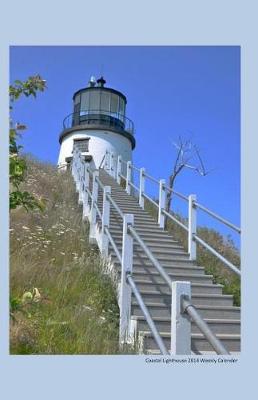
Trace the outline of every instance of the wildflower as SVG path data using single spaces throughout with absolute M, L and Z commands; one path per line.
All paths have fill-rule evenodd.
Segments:
M 41 295 L 38 289 L 39 288 L 34 288 L 33 290 L 33 294 L 34 298 L 33 296 L 33 301 L 38 302 L 40 301 L 41 297 Z
M 26 230 L 30 230 L 31 229 L 26 226 L 22 226 L 22 229 Z
M 83 309 L 87 311 L 92 311 L 92 308 L 88 306 L 84 305 L 83 304 Z
M 65 253 L 64 252 L 60 252 L 61 255 L 65 255 Z
M 28 291 L 24 293 L 22 297 L 22 302 L 24 303 L 28 301 L 31 301 L 33 297 L 32 293 Z

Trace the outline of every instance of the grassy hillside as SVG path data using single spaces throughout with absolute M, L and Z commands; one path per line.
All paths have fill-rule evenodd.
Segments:
M 97 248 L 88 243 L 88 224 L 81 221 L 82 215 L 74 188 L 74 183 L 69 173 L 58 173 L 55 167 L 40 163 L 32 159 L 28 159 L 28 172 L 23 189 L 45 199 L 46 207 L 44 211 L 27 212 L 21 208 L 12 210 L 10 219 L 10 354 L 121 354 L 118 344 L 119 313 L 114 285 L 106 271 L 106 266 L 100 256 Z M 240 280 L 227 270 L 222 263 L 202 248 L 198 247 L 198 264 L 204 266 L 207 273 L 213 273 L 215 282 L 224 284 L 224 293 L 233 293 L 235 305 L 240 305 Z M 239 254 L 231 241 L 223 238 L 218 232 L 201 226 L 197 232 L 210 244 L 238 266 L 240 261 Z M 185 231 L 170 221 L 167 228 L 186 248 L 187 244 Z M 146 208 L 152 215 L 157 211 L 152 205 L 147 203 Z M 123 353 L 132 353 L 137 349 L 124 348 Z
M 114 285 L 104 272 L 105 268 L 97 249 L 88 244 L 88 225 L 81 223 L 81 210 L 77 204 L 77 196 L 74 191 L 74 184 L 69 174 L 59 174 L 54 167 L 29 159 L 27 177 L 23 189 L 28 190 L 37 196 L 43 196 L 46 200 L 46 208 L 44 212 L 27 212 L 20 208 L 12 211 L 10 219 L 10 303 L 11 307 L 10 328 L 10 353 L 18 354 L 115 354 L 120 352 L 118 348 L 118 328 L 119 316 Z

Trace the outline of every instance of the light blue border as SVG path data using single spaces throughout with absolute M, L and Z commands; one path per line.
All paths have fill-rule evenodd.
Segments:
M 244 398 L 257 392 L 254 376 L 257 370 L 257 288 L 258 280 L 257 211 L 258 198 L 257 189 L 257 167 L 258 131 L 257 127 L 258 83 L 257 12 L 254 1 L 204 1 L 196 0 L 191 2 L 159 1 L 154 7 L 152 2 L 142 1 L 119 2 L 112 0 L 105 2 L 76 1 L 70 4 L 59 1 L 54 2 L 48 0 L 40 5 L 34 1 L 12 2 L 5 6 L 5 15 L 0 25 L 1 49 L 1 101 L 0 114 L 1 128 L 0 161 L 1 181 L 0 192 L 1 212 L 0 216 L 1 226 L 1 269 L 0 292 L 1 318 L 0 322 L 1 336 L 0 347 L 1 389 L 6 399 L 28 399 L 34 396 L 38 399 L 70 399 L 76 397 L 98 399 L 106 398 L 121 399 L 137 398 L 155 399 L 164 396 L 174 398 L 178 395 L 181 399 L 219 398 Z M 7 247 L 8 219 L 7 171 L 8 119 L 8 45 L 48 45 L 130 44 L 161 45 L 241 45 L 242 61 L 242 225 L 243 237 L 242 241 L 243 271 L 242 354 L 237 365 L 179 365 L 145 364 L 145 357 L 126 356 L 65 356 L 8 356 L 8 251 Z

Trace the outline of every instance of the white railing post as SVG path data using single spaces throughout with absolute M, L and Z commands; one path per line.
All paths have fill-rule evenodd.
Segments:
M 171 355 L 182 355 L 191 354 L 191 323 L 190 319 L 186 313 L 182 313 L 182 296 L 187 296 L 190 301 L 191 297 L 191 283 L 182 281 L 173 281 L 172 284 L 172 293 L 171 316 Z
M 132 175 L 131 161 L 129 161 L 127 162 L 127 166 L 126 183 L 126 191 L 130 196 L 131 192 L 131 186 L 130 186 Z
M 112 153 L 114 152 L 110 153 L 110 175 L 113 177 L 115 177 L 115 168 L 114 157 L 114 153 Z
M 144 210 L 144 196 L 143 196 L 145 189 L 145 168 L 140 168 L 139 183 L 139 204 Z
M 86 189 L 88 188 L 89 190 L 89 173 L 88 169 L 89 167 L 89 163 L 85 163 L 84 172 L 84 179 L 83 198 L 83 220 L 87 217 L 88 217 L 90 212 L 89 201 L 89 197 L 88 193 Z
M 165 209 L 166 201 L 166 193 L 165 186 L 166 182 L 165 179 L 161 179 L 160 181 L 159 190 L 159 202 L 158 219 L 158 223 L 161 228 L 164 228 L 165 221 L 165 217 L 163 213 L 162 214 L 162 209 Z
M 191 194 L 193 195 L 189 195 L 188 200 L 188 252 L 190 256 L 190 260 L 196 260 L 196 241 L 194 240 L 194 236 L 196 233 L 197 225 L 196 212 L 196 208 L 194 204 L 194 203 L 197 199 L 196 195 Z
M 116 179 L 118 184 L 120 185 L 121 181 L 121 177 L 120 176 L 122 169 L 122 159 L 120 154 L 117 159 L 117 164 Z
M 131 288 L 127 282 L 127 274 L 132 272 L 133 262 L 133 240 L 132 236 L 128 232 L 128 225 L 133 225 L 134 221 L 134 216 L 131 214 L 125 214 L 123 220 L 123 237 L 122 258 L 121 273 L 120 296 L 119 300 L 120 314 L 119 341 L 120 345 L 122 345 L 129 339 L 128 336 L 130 331 L 131 309 Z
M 110 203 L 107 197 L 107 195 L 111 193 L 111 187 L 109 186 L 105 186 L 103 192 L 103 201 L 102 218 L 101 245 L 101 252 L 104 257 L 108 257 L 108 246 L 109 242 L 107 234 L 105 232 L 105 227 L 109 228 L 110 216 Z
M 95 243 L 96 235 L 96 213 L 95 202 L 97 202 L 98 194 L 98 184 L 95 178 L 99 176 L 99 172 L 100 171 L 96 170 L 93 172 L 92 181 L 92 198 L 90 214 L 89 222 L 90 222 L 89 242 L 91 243 Z
M 106 150 L 105 154 L 104 163 L 104 170 L 107 171 L 108 167 L 108 154 Z
M 111 168 L 111 153 L 109 152 L 107 153 L 108 159 L 108 170 L 107 171 L 109 175 L 111 175 L 111 171 L 112 173 Z
M 106 150 L 105 159 L 105 165 L 104 163 L 105 167 L 104 168 L 109 175 L 110 173 L 110 165 L 111 167 L 110 163 L 111 161 L 110 157 L 110 153 Z

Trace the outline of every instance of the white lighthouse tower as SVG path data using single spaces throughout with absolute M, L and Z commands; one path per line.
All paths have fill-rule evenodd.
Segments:
M 132 152 L 135 146 L 134 129 L 133 122 L 126 117 L 126 105 L 127 101 L 125 95 L 115 89 L 105 87 L 106 82 L 103 77 L 97 80 L 91 76 L 88 87 L 81 89 L 74 93 L 73 98 L 73 112 L 66 117 L 63 122 L 63 130 L 58 138 L 61 145 L 58 162 L 59 169 L 66 169 L 72 159 L 74 146 L 78 146 L 82 152 L 87 153 L 86 157 L 87 161 L 91 163 L 92 167 L 97 169 L 102 166 L 106 152 L 113 153 L 115 157 L 121 155 L 123 160 L 131 162 Z

